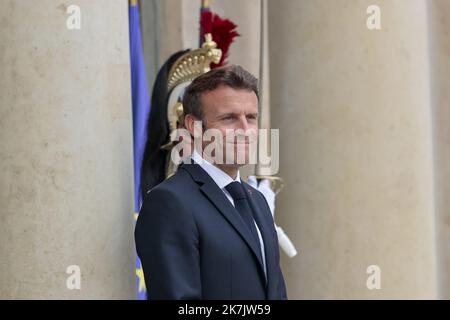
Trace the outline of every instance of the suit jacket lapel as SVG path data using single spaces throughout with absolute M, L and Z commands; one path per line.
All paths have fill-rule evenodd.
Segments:
M 273 226 L 268 224 L 268 219 L 263 214 L 264 210 L 268 210 L 259 204 L 255 199 L 256 195 L 254 195 L 250 187 L 247 183 L 243 182 L 244 188 L 249 200 L 250 205 L 255 215 L 255 219 L 257 223 L 261 233 L 264 243 L 265 258 L 266 262 L 267 284 L 267 299 L 276 299 L 276 287 L 277 265 L 275 253 L 278 248 L 276 248 L 273 233 L 271 229 Z M 270 220 L 269 223 L 274 224 Z M 269 211 L 268 214 L 272 214 Z
M 198 164 L 193 163 L 191 164 L 184 164 L 178 168 L 186 170 L 196 182 L 201 184 L 200 189 L 205 195 L 216 207 L 219 211 L 241 236 L 252 251 L 258 262 L 263 278 L 264 278 L 264 270 L 262 262 L 260 259 L 259 249 L 256 244 L 252 235 L 235 209 L 223 192 L 214 181 Z

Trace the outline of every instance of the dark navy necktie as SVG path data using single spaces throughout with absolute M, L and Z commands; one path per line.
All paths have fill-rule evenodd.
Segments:
M 261 248 L 259 239 L 257 231 L 254 220 L 253 214 L 248 201 L 247 196 L 244 189 L 242 183 L 235 181 L 225 187 L 230 194 L 234 201 L 235 208 L 239 213 L 252 234 L 257 245 L 258 250 L 258 256 L 261 257 Z

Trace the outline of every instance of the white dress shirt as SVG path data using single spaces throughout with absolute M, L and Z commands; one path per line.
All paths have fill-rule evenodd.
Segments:
M 232 179 L 229 175 L 217 167 L 206 160 L 195 150 L 194 150 L 191 157 L 195 163 L 199 164 L 209 175 L 224 193 L 234 207 L 234 201 L 232 197 L 225 187 L 229 184 L 236 181 L 241 183 L 240 175 L 239 170 L 237 174 L 236 179 Z M 260 244 L 264 270 L 266 275 L 266 265 L 264 247 L 264 243 L 259 229 L 255 221 L 255 226 L 257 231 Z

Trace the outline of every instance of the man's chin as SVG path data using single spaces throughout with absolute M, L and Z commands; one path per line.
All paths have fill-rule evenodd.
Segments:
M 225 166 L 230 167 L 240 167 L 249 164 L 249 158 L 247 155 L 244 159 L 244 157 L 241 158 L 240 156 L 239 158 L 233 157 L 223 159 L 219 159 L 215 158 L 214 160 L 214 164 L 216 164 Z
M 249 160 L 247 156 L 245 159 L 227 159 L 225 165 L 228 165 L 236 167 L 241 167 L 246 165 L 249 164 Z
M 248 164 L 249 163 L 224 163 L 219 166 L 224 167 L 238 169 Z

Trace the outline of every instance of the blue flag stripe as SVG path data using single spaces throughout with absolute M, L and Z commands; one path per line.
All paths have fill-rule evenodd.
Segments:
M 134 167 L 134 211 L 138 214 L 141 204 L 140 189 L 140 171 L 143 153 L 146 141 L 146 124 L 150 109 L 150 99 L 143 53 L 142 40 L 140 26 L 139 8 L 136 1 L 132 2 L 129 7 L 129 26 L 130 48 L 131 81 L 132 97 L 133 131 Z M 146 293 L 141 263 L 138 257 L 136 257 L 137 295 L 137 299 L 146 299 Z

